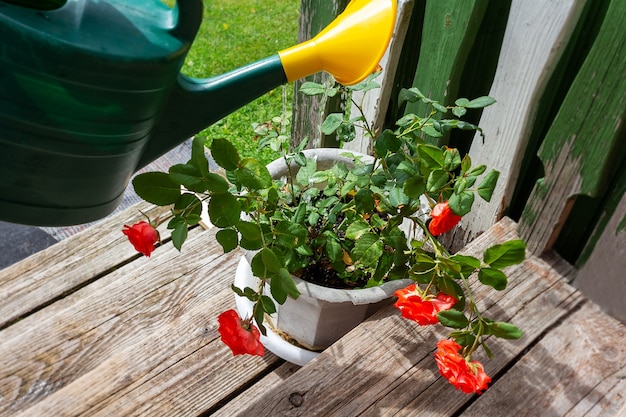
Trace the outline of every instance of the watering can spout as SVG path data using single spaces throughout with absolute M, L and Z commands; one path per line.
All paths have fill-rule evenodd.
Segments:
M 180 74 L 163 116 L 137 168 L 143 167 L 181 142 L 172 138 L 186 139 L 267 92 L 285 83 L 297 80 L 321 71 L 329 72 L 342 85 L 355 85 L 375 71 L 385 51 L 393 32 L 396 14 L 396 0 L 352 0 L 347 6 L 343 13 L 313 39 L 281 51 L 273 56 L 222 75 L 207 79 L 193 79 Z
M 199 80 L 180 74 L 180 68 L 199 27 L 202 14 L 202 0 L 177 0 L 177 8 L 171 10 L 159 0 L 51 0 L 44 9 L 29 0 L 0 0 L 0 39 L 10 39 L 0 55 L 0 220 L 33 225 L 58 226 L 84 223 L 105 217 L 119 205 L 133 173 L 192 136 L 240 107 L 280 85 L 325 70 L 343 85 L 357 84 L 374 71 L 383 55 L 393 32 L 396 14 L 396 0 L 352 0 L 341 15 L 313 39 L 279 52 L 275 55 L 219 76 Z

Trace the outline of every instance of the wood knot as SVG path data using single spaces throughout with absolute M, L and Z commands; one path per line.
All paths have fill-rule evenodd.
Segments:
M 295 407 L 301 407 L 304 402 L 304 395 L 299 393 L 292 393 L 289 397 L 289 402 Z

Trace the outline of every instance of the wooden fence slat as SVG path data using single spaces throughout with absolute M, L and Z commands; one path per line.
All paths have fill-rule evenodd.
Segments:
M 293 109 L 291 140 L 293 146 L 297 146 L 304 138 L 309 137 L 309 142 L 306 148 L 337 147 L 336 138 L 323 135 L 321 131 L 321 124 L 326 114 L 339 111 L 342 101 L 341 97 L 337 96 L 330 99 L 320 96 L 308 96 L 299 92 L 301 85 L 307 81 L 322 83 L 330 82 L 332 75 L 321 72 L 310 76 L 305 79 L 294 82 Z M 345 8 L 349 0 L 301 0 L 298 41 L 302 42 L 311 39 L 335 19 Z
M 488 1 L 480 0 L 459 1 L 455 0 L 439 0 L 434 2 L 427 2 L 425 11 L 424 22 L 419 58 L 415 75 L 412 85 L 420 89 L 426 96 L 439 101 L 443 104 L 449 104 L 456 99 L 462 71 L 488 5 Z M 420 101 L 407 104 L 405 113 L 412 113 L 422 117 L 428 116 L 430 109 L 426 104 Z
M 622 26 L 626 20 L 626 0 L 611 0 L 606 16 L 595 41 L 588 55 L 563 102 L 561 107 L 543 142 L 538 155 L 544 166 L 545 177 L 537 183 L 520 218 L 520 233 L 527 241 L 529 249 L 534 253 L 540 254 L 551 247 L 556 239 L 577 195 L 584 194 L 593 197 L 603 193 L 607 185 L 607 181 L 617 169 L 615 163 L 621 160 L 626 148 L 623 144 L 623 125 L 626 114 L 626 97 L 622 92 L 626 91 L 626 40 Z
M 524 153 L 536 114 L 536 103 L 543 91 L 572 33 L 587 0 L 567 0 L 555 2 L 547 2 L 540 0 L 513 0 L 510 11 L 494 81 L 489 94 L 498 102 L 484 110 L 480 122 L 486 136 L 484 143 L 480 135 L 475 136 L 469 153 L 473 161 L 492 167 L 500 171 L 500 179 L 489 204 L 477 198 L 472 212 L 465 216 L 455 233 L 455 247 L 461 247 L 486 230 L 500 218 L 510 203 Z

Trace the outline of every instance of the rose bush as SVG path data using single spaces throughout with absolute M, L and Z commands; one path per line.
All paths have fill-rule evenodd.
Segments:
M 211 155 L 226 175 L 209 172 L 204 143 L 194 139 L 189 163 L 172 166 L 168 173 L 145 173 L 132 180 L 137 194 L 156 205 L 172 205 L 171 216 L 153 223 L 168 222 L 174 246 L 180 250 L 187 236 L 187 229 L 199 222 L 202 204 L 207 204 L 210 221 L 217 229 L 216 238 L 226 253 L 239 248 L 256 252 L 250 263 L 253 274 L 260 280 L 257 288 L 232 288 L 237 295 L 248 298 L 254 305 L 252 317 L 240 318 L 233 309 L 219 316 L 219 334 L 234 353 L 264 354 L 258 334 L 266 334 L 264 319 L 289 297 L 297 298 L 299 294 L 292 275 L 311 280 L 322 273 L 329 276 L 328 285 L 350 288 L 372 287 L 391 280 L 410 277 L 415 283 L 396 293 L 396 306 L 404 317 L 421 325 L 439 324 L 450 328 L 450 339 L 440 343 L 435 357 L 442 375 L 463 392 L 482 392 L 490 380 L 480 363 L 471 359 L 479 347 L 491 355 L 487 342 L 488 337 L 519 338 L 522 332 L 510 323 L 496 322 L 485 316 L 473 294 L 469 279 L 497 290 L 506 288 L 508 280 L 504 269 L 525 259 L 525 244 L 518 239 L 489 247 L 480 258 L 450 253 L 437 237 L 450 232 L 471 209 L 475 198 L 490 200 L 499 172 L 474 164 L 469 155 L 462 156 L 458 149 L 437 145 L 435 141 L 454 129 L 481 131 L 477 126 L 444 115 L 462 116 L 467 109 L 482 108 L 495 102 L 492 98 L 458 99 L 453 106 L 444 106 L 413 88 L 400 92 L 401 101 L 421 101 L 431 106 L 431 113 L 423 117 L 409 113 L 397 121 L 395 130 L 374 131 L 364 116 L 352 117 L 349 110 L 328 115 L 321 127 L 323 134 L 335 134 L 343 141 L 350 141 L 358 128 L 363 129 L 373 142 L 373 160 L 351 157 L 354 167 L 339 162 L 329 169 L 319 170 L 315 158 L 307 158 L 303 152 L 305 141 L 294 149 L 287 134 L 288 118 L 283 116 L 255 126 L 255 137 L 261 145 L 280 152 L 290 173 L 286 178 L 272 179 L 265 165 L 253 158 L 241 157 L 232 144 L 222 139 L 214 139 L 210 145 Z M 305 83 L 302 88 L 304 94 L 333 96 L 376 87 L 376 83 L 370 78 L 354 87 Z M 136 249 L 149 256 L 158 238 L 143 223 L 124 229 Z M 352 101 L 352 106 L 361 109 L 361 103 Z

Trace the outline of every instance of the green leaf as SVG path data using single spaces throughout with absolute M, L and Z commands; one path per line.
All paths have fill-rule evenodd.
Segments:
M 466 278 L 477 269 L 479 269 L 481 265 L 481 261 L 474 257 L 465 255 L 461 255 L 457 254 L 450 257 L 449 259 L 453 261 L 458 263 L 461 267 L 461 274 Z
M 450 197 L 449 202 L 449 206 L 453 212 L 459 216 L 463 216 L 470 212 L 474 201 L 474 193 L 466 190 L 459 194 L 453 193 Z
M 399 104 L 402 104 L 405 100 L 412 103 L 422 99 L 425 97 L 418 88 L 414 87 L 408 89 L 402 89 L 399 94 Z
M 287 295 L 293 298 L 297 298 L 300 294 L 292 278 L 287 269 L 281 268 L 277 274 L 273 275 L 270 284 L 270 291 L 273 297 L 279 304 L 283 304 L 286 301 Z
M 440 290 L 444 293 L 453 297 L 457 300 L 460 300 L 455 304 L 455 308 L 462 309 L 459 305 L 464 306 L 464 295 L 463 290 L 459 284 L 450 278 L 439 277 L 437 280 L 437 285 Z
M 223 228 L 233 226 L 240 220 L 241 212 L 241 208 L 239 203 L 233 195 L 226 193 L 213 195 L 209 201 L 208 208 L 208 212 L 210 220 L 216 227 Z
M 202 204 L 198 197 L 195 194 L 183 193 L 177 201 L 174 206 L 174 211 L 185 219 L 185 222 L 189 225 L 196 224 L 199 220 L 201 214 L 202 208 Z
M 317 163 L 315 159 L 307 159 L 305 165 L 301 166 L 296 175 L 296 181 L 301 185 L 307 187 L 309 183 L 310 178 L 314 176 L 317 171 Z
M 462 312 L 455 309 L 440 311 L 437 316 L 441 324 L 447 327 L 455 328 L 460 329 L 467 327 L 469 325 L 469 321 L 465 315 Z
M 417 176 L 413 176 L 406 180 L 403 186 L 403 190 L 405 194 L 410 198 L 417 198 L 426 191 L 426 185 L 421 177 Z
M 178 164 L 170 167 L 170 178 L 177 183 L 192 191 L 200 193 L 207 191 L 215 193 L 223 193 L 227 191 L 229 187 L 228 182 L 222 177 L 213 173 L 207 173 L 203 175 L 198 169 L 198 168 L 190 164 Z
M 480 197 L 489 202 L 491 198 L 499 177 L 499 171 L 494 170 L 492 169 L 484 178 L 478 187 L 478 193 Z
M 268 314 L 272 314 L 276 312 L 276 307 L 271 297 L 270 297 L 263 295 L 261 297 L 261 301 L 263 308 L 264 312 Z
M 332 262 L 337 262 L 342 261 L 343 257 L 343 251 L 340 243 L 332 233 L 332 232 L 329 231 L 323 235 L 326 237 L 325 248 L 326 253 Z
M 456 106 L 465 107 L 469 102 L 470 101 L 466 98 L 460 98 L 456 100 L 455 103 Z
M 437 102 L 433 102 L 430 104 L 434 107 L 433 108 L 442 113 L 446 113 L 448 110 L 445 106 Z
M 240 184 L 251 190 L 256 190 L 268 188 L 272 185 L 272 179 L 270 174 L 265 165 L 256 159 L 250 158 L 245 158 L 240 163 L 239 168 L 235 171 L 235 175 Z
M 437 192 L 447 184 L 449 180 L 449 173 L 441 169 L 437 169 L 432 171 L 431 171 L 427 179 L 426 188 L 428 192 Z
M 512 240 L 501 244 L 495 245 L 485 250 L 483 257 L 485 263 L 489 264 L 493 268 L 500 269 L 521 263 L 525 258 L 525 253 L 526 247 L 523 240 Z
M 199 136 L 193 137 L 192 146 L 191 158 L 189 163 L 198 169 L 202 176 L 208 175 L 209 171 L 209 167 L 208 160 L 205 153 L 205 139 Z
M 471 159 L 468 153 L 463 157 L 461 165 L 461 174 L 467 173 L 471 168 Z
M 270 272 L 276 272 L 280 271 L 283 267 L 282 263 L 272 249 L 266 247 L 259 252 L 260 255 L 266 270 Z
M 492 268 L 482 268 L 479 270 L 478 277 L 480 282 L 493 288 L 500 291 L 506 288 L 508 281 L 506 276 L 501 270 Z
M 452 108 L 452 113 L 457 117 L 461 117 L 465 115 L 467 111 L 465 107 L 460 107 L 456 106 Z
M 180 251 L 185 240 L 186 240 L 188 233 L 188 225 L 184 222 L 180 222 L 175 225 L 174 229 L 171 234 L 172 242 L 175 248 Z
M 216 138 L 212 141 L 210 149 L 211 149 L 211 154 L 216 163 L 221 167 L 228 171 L 231 171 L 236 169 L 240 160 L 239 154 L 237 150 L 231 142 L 225 139 Z
M 447 171 L 454 171 L 460 166 L 462 162 L 458 149 L 454 148 L 447 148 L 444 152 L 444 166 Z
M 261 228 L 255 223 L 241 220 L 236 223 L 236 229 L 241 233 L 242 237 L 249 241 L 255 241 L 261 239 L 262 233 Z
M 432 169 L 443 168 L 444 164 L 444 159 L 443 150 L 435 146 L 429 145 L 419 145 L 417 149 L 420 158 L 422 162 L 427 168 Z
M 237 232 L 232 229 L 225 229 L 219 230 L 216 234 L 216 238 L 218 242 L 222 247 L 224 252 L 227 253 L 233 250 L 237 247 L 238 243 L 238 236 Z
M 354 261 L 359 261 L 366 265 L 374 265 L 382 255 L 383 249 L 383 242 L 379 237 L 379 236 L 373 233 L 367 233 L 363 235 L 356 241 L 354 249 L 352 253 Z
M 312 96 L 322 94 L 326 91 L 326 89 L 324 85 L 313 82 L 305 82 L 300 86 L 300 91 L 302 94 Z
M 493 98 L 488 96 L 483 96 L 472 100 L 465 104 L 465 107 L 470 108 L 483 108 L 495 103 L 497 101 Z
M 373 192 L 369 189 L 363 188 L 358 191 L 355 196 L 355 203 L 357 212 L 362 213 L 368 213 L 373 211 L 374 207 L 374 203 Z
M 322 124 L 321 129 L 322 133 L 326 135 L 333 134 L 339 127 L 343 121 L 343 113 L 330 113 L 326 118 Z
M 395 152 L 399 150 L 402 142 L 391 130 L 385 129 L 375 140 L 374 147 L 376 154 L 380 159 L 386 156 L 388 152 Z
M 274 231 L 275 233 L 276 242 L 282 246 L 290 249 L 294 249 L 299 246 L 305 244 L 308 231 L 305 227 L 297 223 L 294 223 L 290 221 L 281 221 L 276 226 Z
M 346 237 L 349 239 L 356 240 L 360 238 L 364 234 L 370 231 L 370 227 L 368 223 L 364 221 L 359 220 L 354 222 L 349 225 L 346 231 Z
M 143 199 L 153 204 L 160 206 L 165 206 L 175 203 L 181 194 L 180 185 L 173 181 L 167 173 L 159 172 L 147 172 L 135 176 L 132 182 L 136 193 Z
M 517 327 L 509 323 L 503 322 L 491 322 L 488 326 L 489 333 L 490 333 L 497 337 L 505 339 L 519 339 L 524 333 Z

